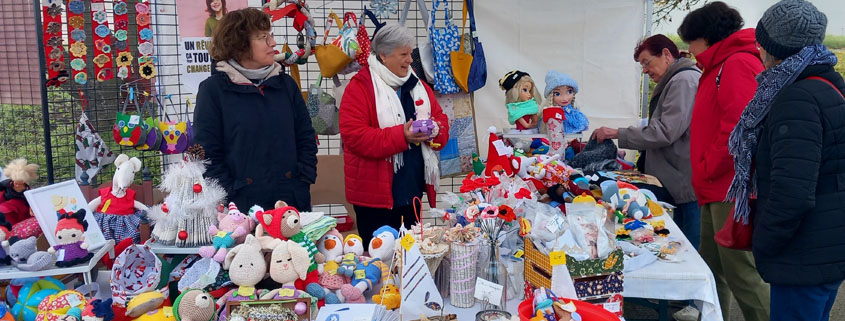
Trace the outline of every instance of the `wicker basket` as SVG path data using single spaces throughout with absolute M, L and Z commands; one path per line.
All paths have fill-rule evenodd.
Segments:
M 451 245 L 450 262 L 451 260 L 450 287 L 450 301 L 453 306 L 461 308 L 468 308 L 475 304 L 474 294 L 475 284 L 477 273 L 476 269 L 479 246 L 478 242 L 468 243 L 461 243 L 453 242 Z
M 448 247 L 439 253 L 427 254 L 422 254 L 429 269 L 432 276 L 434 275 L 438 268 L 442 260 L 448 252 Z

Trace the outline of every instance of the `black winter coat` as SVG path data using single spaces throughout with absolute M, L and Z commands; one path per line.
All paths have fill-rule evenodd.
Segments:
M 302 211 L 309 211 L 311 207 L 310 186 L 316 179 L 317 149 L 315 132 L 299 89 L 291 77 L 283 72 L 266 79 L 260 86 L 255 86 L 238 73 L 234 75 L 230 66 L 226 72 L 214 69 L 211 76 L 202 82 L 199 87 L 194 119 L 195 142 L 203 146 L 209 162 L 205 176 L 218 179 L 228 194 L 228 200 L 234 202 L 244 212 L 253 205 L 258 205 L 271 210 L 276 200 L 282 200 Z
M 841 91 L 845 92 L 845 81 L 829 65 L 814 65 L 806 68 L 794 83 L 784 88 L 778 96 L 764 121 L 755 158 L 758 189 L 758 197 L 752 245 L 757 268 L 764 281 L 774 284 L 808 286 L 845 280 L 845 100 L 828 84 L 819 80 L 805 79 L 810 76 L 819 76 L 830 81 Z

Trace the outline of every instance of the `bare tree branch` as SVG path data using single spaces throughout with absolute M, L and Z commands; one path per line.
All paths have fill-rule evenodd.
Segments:
M 703 2 L 707 2 L 707 0 L 654 0 L 653 22 L 659 25 L 659 24 L 672 21 L 670 14 L 676 10 L 680 10 L 689 11 L 694 6 Z

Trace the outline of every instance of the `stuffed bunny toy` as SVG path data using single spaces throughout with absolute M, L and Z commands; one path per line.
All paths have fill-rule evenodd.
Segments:
M 89 208 L 93 210 L 94 217 L 98 224 L 102 228 L 105 238 L 119 242 L 124 239 L 131 238 L 136 243 L 140 242 L 139 224 L 142 216 L 146 214 L 148 207 L 135 199 L 137 193 L 128 187 L 133 183 L 135 175 L 143 166 L 141 161 L 135 157 L 130 158 L 125 154 L 120 154 L 114 161 L 116 168 L 112 182 L 112 186 L 99 189 L 99 196 L 89 202 Z
M 216 303 L 224 309 L 220 315 L 220 321 L 227 321 L 228 313 L 226 306 L 226 302 L 230 300 L 240 301 L 247 300 L 257 300 L 261 294 L 255 287 L 264 277 L 267 270 L 267 264 L 263 255 L 261 246 L 256 238 L 248 234 L 243 244 L 238 245 L 228 252 L 224 261 L 223 268 L 229 270 L 229 276 L 232 282 L 239 287 L 231 290 L 221 297 Z
M 54 255 L 45 251 L 36 251 L 36 237 L 30 237 L 26 239 L 20 239 L 13 236 L 10 240 L 2 242 L 2 246 L 9 254 L 11 261 L 19 270 L 28 271 L 38 271 L 50 268 L 54 266 L 56 259 Z
M 251 218 L 239 211 L 234 202 L 230 202 L 228 206 L 228 213 L 218 212 L 218 226 L 213 225 L 209 227 L 209 234 L 212 235 L 212 246 L 205 246 L 200 248 L 199 252 L 200 256 L 207 258 L 212 257 L 216 262 L 221 263 L 224 261 L 228 249 L 244 241 L 246 235 L 250 233 L 255 226 L 254 222 Z
M 48 253 L 56 253 L 57 259 L 56 266 L 61 267 L 68 267 L 88 262 L 92 258 L 94 254 L 88 251 L 88 245 L 84 240 L 84 234 L 89 224 L 85 220 L 85 210 L 81 209 L 75 212 L 65 212 L 63 209 L 58 212 L 59 216 L 56 228 L 56 237 L 58 244 L 50 247 Z

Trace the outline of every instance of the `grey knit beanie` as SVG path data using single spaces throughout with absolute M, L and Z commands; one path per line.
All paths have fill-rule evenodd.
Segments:
M 783 59 L 795 54 L 808 45 L 821 44 L 825 36 L 827 21 L 826 15 L 818 10 L 814 5 L 807 1 L 801 0 L 783 0 L 769 8 L 763 15 L 758 23 L 756 30 L 756 39 L 767 52 L 776 58 Z

